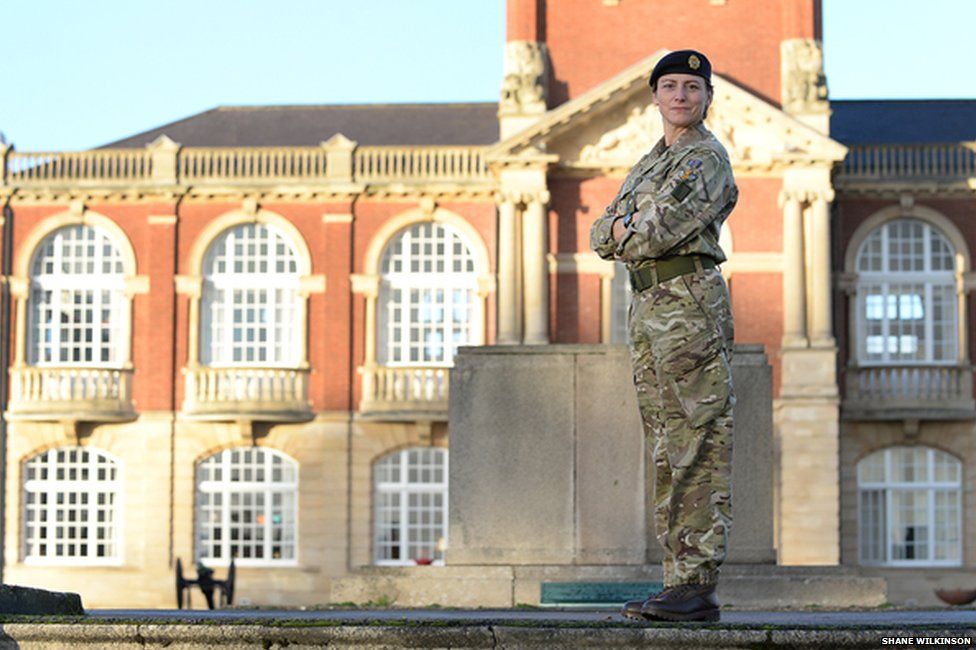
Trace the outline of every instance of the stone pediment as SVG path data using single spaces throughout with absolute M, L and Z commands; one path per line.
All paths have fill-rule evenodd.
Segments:
M 662 50 L 581 96 L 549 111 L 537 123 L 493 147 L 494 158 L 512 156 L 527 148 L 539 149 L 558 156 L 560 167 L 583 170 L 603 170 L 629 168 L 662 136 L 661 116 L 653 105 L 646 81 L 655 62 L 667 52 Z M 715 95 L 706 124 L 726 147 L 737 170 L 769 170 L 790 165 L 830 165 L 846 156 L 845 147 L 773 105 L 716 74 L 713 78 Z

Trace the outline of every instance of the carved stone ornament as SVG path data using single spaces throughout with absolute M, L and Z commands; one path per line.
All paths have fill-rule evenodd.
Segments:
M 627 116 L 624 124 L 603 134 L 596 143 L 583 146 L 580 152 L 580 162 L 588 165 L 593 164 L 610 163 L 614 165 L 627 166 L 633 165 L 638 159 L 649 151 L 663 134 L 663 128 L 660 113 L 654 105 L 630 104 L 627 108 Z
M 781 99 L 784 110 L 791 113 L 821 113 L 828 110 L 827 96 L 828 92 L 823 67 L 822 44 L 816 39 L 790 39 L 781 42 L 781 78 L 782 82 Z
M 505 56 L 505 72 L 502 85 L 500 111 L 509 114 L 524 114 L 545 113 L 546 107 L 548 76 L 548 54 L 545 44 L 534 41 L 510 41 L 506 43 Z
M 564 165 L 586 168 L 628 168 L 634 164 L 656 144 L 663 134 L 662 119 L 656 106 L 644 99 L 633 99 L 602 120 L 594 120 L 572 136 L 554 144 L 553 149 Z M 810 148 L 809 136 L 803 132 L 795 131 L 775 117 L 776 110 L 758 111 L 740 94 L 717 88 L 705 124 L 726 148 L 732 164 L 753 167 L 769 167 L 777 157 L 787 156 L 806 151 Z

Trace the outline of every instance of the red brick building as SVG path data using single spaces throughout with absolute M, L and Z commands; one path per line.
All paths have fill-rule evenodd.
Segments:
M 80 591 L 89 606 L 170 606 L 173 561 L 199 560 L 219 566 L 236 555 L 246 598 L 266 604 L 334 601 L 341 578 L 370 565 L 440 564 L 445 553 L 448 455 L 447 380 L 457 345 L 620 342 L 627 292 L 620 271 L 588 251 L 588 231 L 628 169 L 661 133 L 645 80 L 658 57 L 667 50 L 695 46 L 713 61 L 715 98 L 707 123 L 730 151 L 742 198 L 723 235 L 738 341 L 763 344 L 775 369 L 777 542 L 781 564 L 856 564 L 890 579 L 892 600 L 930 597 L 928 586 L 976 565 L 972 497 L 976 482 L 962 470 L 976 456 L 970 337 L 974 193 L 975 102 L 828 102 L 822 64 L 818 0 L 509 0 L 505 79 L 498 104 L 228 107 L 215 109 L 90 151 L 37 153 L 2 149 L 3 260 L 6 357 L 4 580 Z

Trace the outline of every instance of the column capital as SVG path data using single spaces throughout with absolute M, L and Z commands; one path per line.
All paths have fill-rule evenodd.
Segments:
M 850 296 L 856 294 L 857 287 L 858 273 L 856 272 L 843 272 L 835 274 L 834 279 L 836 287 L 847 295 Z
M 547 190 L 537 190 L 535 191 L 529 192 L 524 195 L 524 201 L 526 204 L 537 203 L 544 205 L 548 205 L 551 199 L 551 193 Z
M 202 294 L 203 279 L 201 276 L 187 275 L 174 275 L 175 290 L 177 294 L 188 296 L 192 298 L 200 298 Z
M 803 190 L 782 188 L 778 195 L 778 205 L 781 209 L 786 207 L 787 203 L 794 203 L 799 204 L 805 201 L 806 195 Z
M 522 201 L 522 197 L 521 193 L 512 191 L 499 190 L 499 191 L 494 192 L 493 197 L 496 205 L 508 204 L 515 205 Z
M 779 207 L 782 208 L 789 202 L 793 202 L 801 204 L 811 204 L 821 201 L 828 203 L 832 202 L 835 198 L 835 190 L 831 187 L 814 188 L 808 187 L 806 188 L 783 188 L 780 192 L 778 198 Z
M 808 199 L 811 203 L 820 202 L 830 203 L 834 201 L 836 194 L 833 188 L 821 188 L 823 189 L 812 190 L 808 192 Z
M 354 294 L 360 294 L 366 297 L 375 299 L 378 295 L 379 291 L 380 279 L 379 275 L 365 274 L 350 274 L 351 289 Z

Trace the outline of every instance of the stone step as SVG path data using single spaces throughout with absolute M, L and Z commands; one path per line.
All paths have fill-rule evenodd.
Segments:
M 31 615 L 84 615 L 84 610 L 80 596 L 75 593 L 57 592 L 15 585 L 5 585 L 0 585 L 0 614 Z

